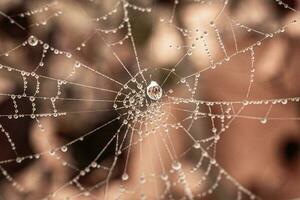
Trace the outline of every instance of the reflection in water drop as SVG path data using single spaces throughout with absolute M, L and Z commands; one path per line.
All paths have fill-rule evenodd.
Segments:
M 150 81 L 152 82 L 148 85 L 147 90 L 148 91 L 146 91 L 149 98 L 156 101 L 160 99 L 162 96 L 162 89 L 158 84 L 158 83 L 154 81 Z

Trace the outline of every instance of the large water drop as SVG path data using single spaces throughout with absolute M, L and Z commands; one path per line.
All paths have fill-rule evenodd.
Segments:
M 147 90 L 148 91 L 146 91 L 149 98 L 156 101 L 160 99 L 162 96 L 162 89 L 158 84 L 158 83 L 154 81 L 150 81 L 152 82 L 148 85 Z

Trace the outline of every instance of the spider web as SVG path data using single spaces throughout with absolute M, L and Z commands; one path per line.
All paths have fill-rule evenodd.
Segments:
M 1 140 L 5 140 L 8 145 L 4 147 L 15 155 L 0 161 L 0 170 L 7 184 L 2 184 L 3 195 L 11 196 L 15 199 L 184 199 L 218 198 L 216 194 L 223 190 L 230 191 L 229 199 L 259 199 L 261 198 L 244 186 L 222 167 L 216 158 L 217 154 L 217 144 L 228 131 L 233 123 L 240 119 L 255 120 L 264 125 L 273 120 L 299 120 L 299 118 L 283 117 L 272 117 L 272 111 L 275 107 L 300 102 L 300 97 L 266 98 L 251 101 L 251 93 L 255 83 L 255 54 L 262 44 L 284 33 L 286 29 L 297 24 L 297 19 L 264 32 L 239 21 L 228 13 L 230 1 L 208 1 L 204 0 L 184 1 L 175 1 L 163 8 L 156 2 L 119 0 L 113 1 L 92 1 L 31 1 L 27 10 L 12 14 L 0 11 L 0 15 L 8 22 L 13 32 L 24 33 L 26 38 L 17 44 L 11 43 L 2 46 L 0 70 L 1 76 L 14 83 L 15 88 L 0 94 L 7 102 L 7 106 L 0 115 Z M 201 77 L 208 73 L 213 74 L 219 69 L 227 67 L 231 61 L 241 55 L 246 55 L 249 62 L 247 66 L 247 85 L 241 89 L 243 94 L 238 100 L 206 100 L 201 95 L 204 82 Z M 139 45 L 145 39 L 143 34 L 155 32 L 151 27 L 160 26 L 171 30 L 186 42 L 180 43 L 171 37 L 163 41 L 168 50 L 158 53 L 167 56 L 173 52 L 178 55 L 171 65 L 164 66 L 151 61 L 156 53 L 153 47 L 155 42 L 151 41 L 148 50 Z M 177 18 L 183 5 L 194 6 L 205 6 L 214 10 L 213 14 L 203 27 L 190 28 Z M 24 129 L 24 122 L 31 122 L 33 129 L 31 139 L 39 142 L 33 149 L 19 149 L 20 141 L 15 143 L 15 138 L 19 137 L 14 131 Z M 46 170 L 51 171 L 52 167 L 58 169 L 57 179 L 66 174 L 66 176 L 47 189 L 43 184 L 39 185 Z M 74 41 L 63 43 L 83 28 L 75 26 L 77 20 L 83 20 L 90 32 L 81 34 L 81 41 L 74 44 Z M 264 115 L 257 116 L 241 114 L 246 108 L 268 105 Z M 34 170 L 23 177 L 19 174 L 10 173 L 9 167 L 24 168 L 29 165 L 35 165 Z M 58 141 L 54 139 L 55 128 L 75 134 Z M 255 35 L 255 41 L 241 47 L 239 35 Z M 53 36 L 58 42 L 54 43 L 48 38 L 43 38 L 43 33 L 48 29 L 57 30 L 58 34 Z M 277 0 L 269 3 L 284 8 L 298 14 L 298 11 L 281 1 Z M 56 23 L 76 30 L 66 33 L 56 27 Z M 25 59 L 26 63 L 18 62 L 17 57 L 32 51 Z M 94 153 L 85 156 L 85 148 L 93 147 Z M 39 176 L 33 184 L 24 177 Z M 190 63 L 195 55 L 201 55 L 196 64 Z M 229 49 L 224 37 L 228 38 L 233 49 Z M 78 18 L 69 17 L 72 12 L 78 13 Z M 160 9 L 166 9 L 168 14 L 161 14 Z M 24 23 L 23 19 L 30 19 L 30 23 Z M 205 124 L 210 128 L 206 129 L 200 128 Z M 3 41 L 7 39 L 8 35 L 3 35 Z M 93 177 L 89 183 L 86 177 Z M 18 128 L 10 128 L 9 123 Z M 228 29 L 224 31 L 224 23 Z M 27 136 L 24 132 L 17 133 Z

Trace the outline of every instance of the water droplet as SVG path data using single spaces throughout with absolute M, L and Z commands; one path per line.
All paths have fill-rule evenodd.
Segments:
M 267 122 L 267 118 L 263 118 L 261 120 L 260 118 L 260 122 L 263 124 L 266 124 Z
M 288 100 L 286 99 L 282 99 L 281 102 L 283 105 L 287 104 L 288 102 Z
M 179 170 L 181 167 L 181 163 L 177 161 L 174 161 L 172 164 L 172 168 L 175 170 Z
M 122 153 L 121 149 L 120 151 L 119 149 L 117 152 L 117 155 L 121 155 Z
M 28 44 L 31 46 L 36 46 L 38 44 L 38 40 L 35 36 L 31 35 L 28 39 Z
M 125 181 L 129 179 L 129 177 L 127 173 L 124 173 L 121 178 L 122 178 L 123 181 Z
M 86 174 L 84 170 L 81 170 L 80 173 L 81 176 L 85 176 L 85 174 Z
M 140 183 L 142 184 L 146 182 L 145 176 L 143 175 L 141 176 L 140 177 Z
M 76 61 L 74 65 L 75 68 L 79 68 L 81 65 L 81 63 L 77 61 Z
M 166 174 L 161 174 L 161 179 L 165 181 L 168 179 L 168 175 Z
M 131 97 L 129 100 L 129 101 L 132 105 L 135 101 L 134 97 Z
M 199 142 L 195 142 L 193 146 L 195 149 L 199 149 L 201 147 Z
M 61 146 L 61 151 L 63 152 L 67 152 L 68 150 L 67 146 L 63 146 L 62 148 Z
M 49 46 L 46 42 L 43 46 L 44 49 L 49 49 Z
M 250 103 L 246 100 L 245 99 L 242 103 L 244 104 L 242 105 L 246 105 L 245 106 L 249 104 Z
M 210 163 L 214 165 L 215 163 L 216 165 L 216 160 L 214 159 L 212 159 L 211 158 Z
M 50 150 L 49 153 L 49 155 L 54 156 L 55 155 L 55 151 L 54 150 Z
M 72 56 L 72 54 L 70 53 L 66 53 L 66 57 L 71 58 Z
M 17 163 L 21 163 L 22 162 L 22 158 L 18 157 L 17 156 L 16 161 Z
M 162 89 L 158 84 L 158 83 L 154 81 L 150 81 L 152 82 L 148 85 L 147 90 L 148 91 L 146 91 L 149 98 L 153 100 L 159 100 L 162 96 Z
M 213 127 L 215 128 L 212 128 L 212 132 L 215 133 L 217 132 L 217 128 Z

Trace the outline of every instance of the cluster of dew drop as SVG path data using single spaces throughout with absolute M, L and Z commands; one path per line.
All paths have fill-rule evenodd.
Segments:
M 125 83 L 122 88 L 118 92 L 114 101 L 113 108 L 118 112 L 122 112 L 122 110 L 127 111 L 131 115 L 138 115 L 149 108 L 152 103 L 158 102 L 161 100 L 163 93 L 162 89 L 159 84 L 155 81 L 151 80 L 150 82 L 146 81 L 144 75 L 149 69 L 145 69 L 138 73 Z

